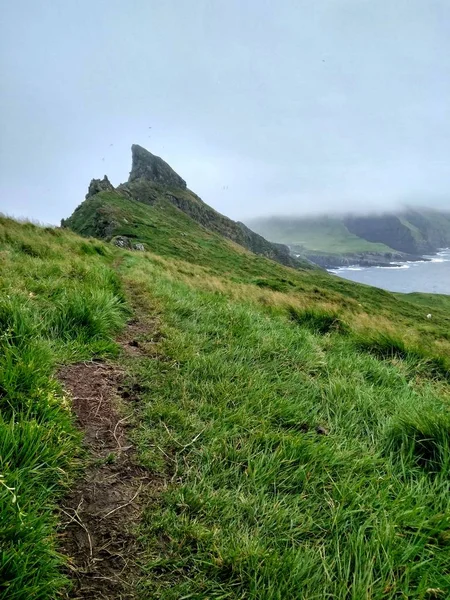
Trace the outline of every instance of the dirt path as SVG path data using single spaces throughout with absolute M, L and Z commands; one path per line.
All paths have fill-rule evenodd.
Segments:
M 127 414 L 127 403 L 138 400 L 138 391 L 123 385 L 124 373 L 117 366 L 101 362 L 85 362 L 64 367 L 59 373 L 59 378 L 72 398 L 72 407 L 84 436 L 84 446 L 87 452 L 88 464 L 73 490 L 63 501 L 61 507 L 61 552 L 69 557 L 68 575 L 73 580 L 73 587 L 66 597 L 75 600 L 105 599 L 110 600 L 127 600 L 135 598 L 134 591 L 136 582 L 140 576 L 139 561 L 142 551 L 136 539 L 134 530 L 140 519 L 144 499 L 159 493 L 164 486 L 163 479 L 150 473 L 138 465 L 133 447 L 128 434 L 130 420 Z M 147 325 L 136 318 L 129 325 L 119 341 L 126 354 L 134 358 L 146 353 L 141 341 L 149 330 Z

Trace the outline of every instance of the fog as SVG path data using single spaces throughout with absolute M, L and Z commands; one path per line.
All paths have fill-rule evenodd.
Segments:
M 107 174 L 114 185 L 127 179 L 131 160 L 130 145 L 136 142 L 165 159 L 207 203 L 235 219 L 271 214 L 309 214 L 321 212 L 388 210 L 407 204 L 450 208 L 450 3 L 446 0 L 279 0 L 227 0 L 175 0 L 80 0 L 73 2 L 42 0 L 3 1 L 0 42 L 2 93 L 0 99 L 1 140 L 0 157 L 0 211 L 56 224 L 83 200 L 91 178 Z

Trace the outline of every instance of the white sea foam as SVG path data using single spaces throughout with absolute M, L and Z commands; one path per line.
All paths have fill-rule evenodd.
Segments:
M 355 266 L 347 266 L 337 267 L 330 269 L 326 269 L 331 273 L 338 274 L 345 271 L 362 271 L 366 269 L 364 267 L 353 265 Z
M 409 269 L 411 265 L 405 264 L 391 263 L 390 266 L 377 266 L 374 268 L 381 269 L 390 269 L 388 270 L 397 269 Z

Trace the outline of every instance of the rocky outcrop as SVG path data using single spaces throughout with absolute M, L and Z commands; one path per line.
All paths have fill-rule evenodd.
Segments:
M 115 189 L 111 183 L 106 175 L 105 175 L 103 179 L 92 179 L 89 186 L 88 191 L 86 195 L 86 199 L 90 198 L 100 192 L 105 191 L 115 191 Z
M 138 145 L 132 145 L 132 167 L 128 181 L 114 189 L 106 177 L 102 180 L 92 180 L 87 197 L 88 201 L 76 209 L 73 215 L 63 223 L 81 233 L 108 239 L 123 248 L 143 250 L 140 243 L 133 245 L 127 237 L 132 226 L 128 223 L 123 231 L 120 212 L 109 210 L 107 200 L 96 194 L 105 190 L 114 191 L 119 197 L 151 206 L 157 206 L 159 211 L 165 210 L 172 215 L 169 203 L 184 213 L 197 223 L 209 231 L 227 238 L 254 253 L 271 259 L 292 268 L 318 268 L 306 259 L 298 259 L 291 254 L 287 246 L 270 242 L 241 223 L 236 222 L 221 214 L 205 203 L 195 194 L 186 188 L 186 183 L 165 161 Z M 81 222 L 81 213 L 87 217 Z M 138 236 L 133 232 L 132 238 Z
M 314 263 L 326 269 L 353 266 L 371 267 L 375 266 L 390 267 L 395 266 L 395 263 L 410 261 L 427 260 L 419 256 L 400 253 L 381 253 L 369 252 L 359 253 L 337 254 L 316 254 L 308 252 L 305 256 Z
M 288 246 L 282 244 L 269 242 L 263 237 L 249 229 L 246 225 L 240 222 L 235 223 L 240 228 L 236 232 L 237 234 L 233 240 L 249 249 L 256 254 L 259 254 L 288 266 L 294 267 L 294 268 L 299 266 L 299 261 L 292 255 Z
M 110 241 L 116 246 L 123 249 L 127 249 L 131 250 L 132 249 L 132 245 L 129 239 L 125 236 L 116 236 Z
M 131 182 L 138 179 L 145 179 L 172 188 L 186 189 L 186 183 L 164 160 L 159 157 L 154 155 L 139 145 L 132 145 L 132 167 L 128 181 Z
M 123 249 L 141 251 L 145 251 L 145 246 L 141 243 L 132 243 L 130 239 L 126 236 L 119 235 L 121 236 L 116 236 L 112 238 L 111 242 L 116 246 Z
M 167 200 L 202 226 L 231 240 L 253 252 L 294 268 L 314 266 L 307 259 L 297 260 L 285 245 L 270 242 L 260 235 L 254 232 L 242 223 L 236 222 L 221 214 L 205 203 L 194 193 L 186 188 L 186 183 L 169 165 L 140 146 L 132 145 L 132 168 L 128 182 L 118 186 L 117 191 L 130 198 L 149 205 L 153 205 L 162 200 Z

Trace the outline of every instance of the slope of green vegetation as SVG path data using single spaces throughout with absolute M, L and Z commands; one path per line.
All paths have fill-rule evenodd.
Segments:
M 249 273 L 277 272 L 277 265 L 263 257 L 255 255 L 244 248 L 219 234 L 209 230 L 202 226 L 158 193 L 152 205 L 123 196 L 116 192 L 101 192 L 85 201 L 64 224 L 82 235 L 90 235 L 105 239 L 110 239 L 117 236 L 125 236 L 134 242 L 142 242 L 147 249 L 166 257 L 177 258 L 206 265 L 214 272 L 223 273 L 224 269 L 233 275 L 237 272 Z M 299 265 L 307 269 L 315 268 L 311 263 L 299 261 Z
M 439 211 L 428 209 L 407 209 L 397 213 L 359 215 L 350 215 L 339 217 L 329 217 L 323 216 L 298 218 L 294 217 L 272 217 L 249 220 L 250 227 L 271 241 L 284 243 L 304 250 L 306 255 L 326 253 L 334 255 L 370 253 L 402 252 L 414 255 L 422 255 L 450 245 L 450 213 L 446 211 Z
M 68 400 L 54 375 L 60 364 L 116 354 L 116 347 L 113 337 L 127 318 L 118 278 L 110 267 L 112 250 L 99 242 L 82 240 L 73 234 L 54 229 L 42 229 L 30 224 L 22 224 L 0 217 L 0 598 L 11 600 L 54 598 L 65 582 L 60 570 L 62 560 L 56 552 L 56 531 L 55 502 L 73 478 L 79 447 L 79 435 L 74 428 Z
M 293 304 L 285 306 L 280 296 L 272 305 L 251 291 L 234 298 L 208 283 L 181 281 L 163 266 L 131 256 L 121 266 L 124 279 L 143 304 L 157 309 L 162 325 L 158 355 L 165 360 L 144 360 L 129 367 L 144 389 L 137 438 L 145 465 L 157 471 L 165 470 L 171 486 L 141 526 L 148 549 L 143 596 L 168 599 L 203 598 L 276 600 L 295 599 L 376 599 L 449 597 L 450 589 L 450 498 L 449 494 L 450 432 L 448 362 L 436 364 L 410 344 L 393 322 L 390 333 L 373 328 L 362 335 L 356 331 L 360 314 L 351 308 L 297 308 L 295 293 L 286 294 Z
M 249 226 L 268 239 L 272 241 L 303 247 L 306 252 L 338 254 L 370 252 L 382 253 L 394 251 L 383 243 L 374 243 L 357 236 L 349 231 L 341 219 L 329 217 L 291 218 L 274 217 L 265 219 L 257 219 L 249 221 Z
M 104 191 L 85 203 L 79 226 L 85 235 L 100 235 L 96 228 L 114 221 L 116 234 L 144 243 L 149 252 L 130 252 L 59 229 L 42 228 L 5 219 L 0 221 L 0 428 L 0 593 L 4 599 L 56 598 L 64 583 L 55 546 L 56 502 L 75 474 L 80 446 L 67 402 L 56 379 L 58 364 L 117 354 L 113 336 L 122 327 L 133 304 L 155 321 L 160 331 L 149 333 L 154 351 L 147 355 L 120 359 L 131 381 L 138 383 L 141 400 L 133 405 L 136 426 L 133 435 L 143 464 L 168 486 L 147 508 L 139 533 L 145 549 L 139 597 L 166 599 L 194 598 L 283 600 L 445 598 L 450 594 L 450 418 L 450 297 L 395 294 L 348 282 L 318 270 L 294 270 L 257 256 L 203 228 L 173 206 L 159 203 L 151 207 Z
M 289 292 L 296 302 L 337 304 L 342 307 L 362 308 L 369 315 L 377 314 L 391 320 L 394 315 L 398 325 L 406 328 L 412 323 L 412 332 L 422 336 L 425 341 L 433 341 L 436 335 L 447 335 L 450 328 L 450 318 L 444 310 L 440 309 L 431 323 L 426 318 L 427 311 L 404 297 L 366 286 L 351 283 L 305 264 L 305 270 L 287 268 L 263 257 L 249 252 L 240 246 L 202 227 L 187 215 L 159 196 L 152 205 L 126 198 L 115 192 L 102 192 L 86 200 L 64 223 L 83 235 L 112 239 L 115 235 L 125 236 L 134 242 L 143 242 L 146 249 L 167 260 L 171 260 L 170 265 L 179 264 L 176 275 L 201 280 L 208 278 L 213 283 L 217 277 L 221 279 L 221 286 L 235 283 L 250 284 L 250 294 L 254 293 L 255 285 L 263 291 L 278 293 Z M 201 267 L 200 271 L 190 267 L 188 263 Z

